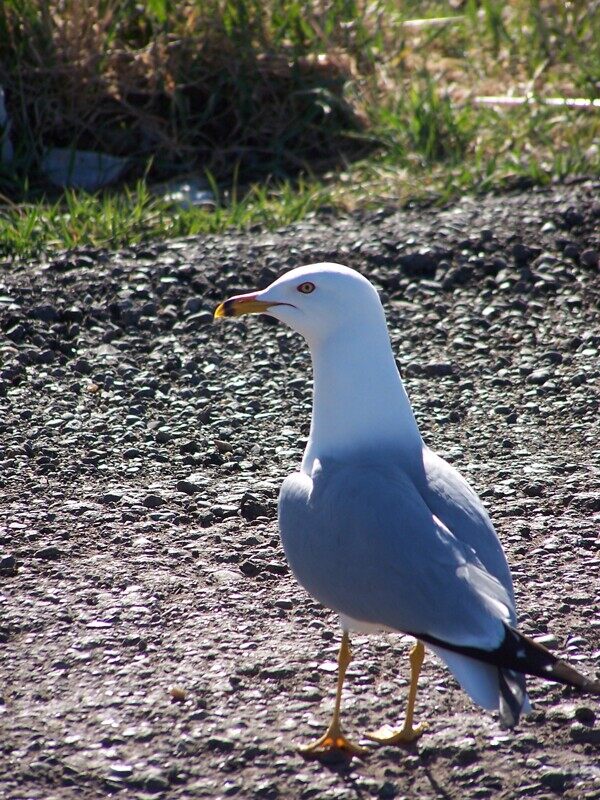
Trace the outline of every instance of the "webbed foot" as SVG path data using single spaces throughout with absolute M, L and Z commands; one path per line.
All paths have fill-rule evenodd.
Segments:
M 319 757 L 325 755 L 333 755 L 338 754 L 345 757 L 353 757 L 362 758 L 368 753 L 368 749 L 360 746 L 356 744 L 346 737 L 339 725 L 331 725 L 322 737 L 307 745 L 299 747 L 299 752 L 306 757 Z
M 415 727 L 406 724 L 400 729 L 395 729 L 388 725 L 384 725 L 375 731 L 370 733 L 364 734 L 366 738 L 379 744 L 388 745 L 400 745 L 409 744 L 419 739 L 428 727 L 427 723 L 422 723 Z

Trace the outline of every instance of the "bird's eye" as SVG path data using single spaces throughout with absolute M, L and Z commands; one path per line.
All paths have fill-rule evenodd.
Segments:
M 305 294 L 308 294 L 314 291 L 315 287 L 314 283 L 308 281 L 300 284 L 297 288 L 298 291 Z

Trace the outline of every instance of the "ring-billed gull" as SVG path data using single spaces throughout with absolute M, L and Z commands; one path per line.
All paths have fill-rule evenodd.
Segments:
M 462 476 L 424 444 L 394 359 L 382 305 L 374 287 L 360 273 L 341 265 L 327 263 L 292 269 L 261 292 L 234 296 L 216 308 L 215 317 L 235 317 L 245 314 L 268 313 L 304 336 L 312 354 L 314 393 L 310 432 L 300 471 L 285 479 L 279 497 L 279 526 L 286 557 L 298 581 L 322 604 L 338 612 L 343 632 L 338 661 L 338 682 L 333 718 L 324 736 L 302 750 L 309 755 L 337 749 L 354 756 L 365 752 L 344 735 L 339 718 L 344 675 L 351 658 L 349 631 L 393 630 L 413 635 L 418 641 L 411 653 L 411 682 L 404 726 L 398 732 L 386 726 L 367 737 L 381 743 L 406 743 L 420 736 L 425 726 L 412 725 L 417 684 L 426 643 L 446 664 L 471 699 L 486 709 L 498 709 L 502 725 L 513 726 L 529 707 L 525 677 L 526 673 L 600 694 L 600 682 L 588 679 L 538 644 L 516 631 L 516 610 L 510 571 L 501 545 L 480 499 Z

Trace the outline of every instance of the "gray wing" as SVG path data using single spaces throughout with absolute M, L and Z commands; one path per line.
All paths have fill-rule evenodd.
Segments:
M 412 479 L 400 467 L 375 464 L 323 462 L 313 473 L 312 478 L 299 472 L 285 480 L 280 494 L 279 515 L 283 545 L 291 567 L 301 584 L 323 604 L 353 619 L 386 626 L 401 631 L 426 634 L 452 644 L 492 649 L 500 643 L 504 634 L 503 622 L 509 622 L 514 614 L 511 591 L 486 570 L 475 549 L 460 539 L 428 507 Z M 489 530 L 482 525 L 481 537 L 489 536 Z
M 511 598 L 514 610 L 514 599 L 512 579 L 503 549 L 488 515 L 480 499 L 460 473 L 435 453 L 425 446 L 423 452 L 424 485 L 419 488 L 426 505 L 453 533 L 464 544 L 476 550 L 478 558 L 486 570 L 503 585 Z M 517 618 L 513 615 L 510 623 L 515 624 Z

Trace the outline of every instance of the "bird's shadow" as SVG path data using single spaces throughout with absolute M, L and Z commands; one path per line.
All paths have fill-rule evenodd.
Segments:
M 432 787 L 438 796 L 444 800 L 455 800 L 437 782 L 424 762 L 419 749 L 419 745 L 417 741 L 400 746 L 376 747 L 371 747 L 362 759 L 339 751 L 322 752 L 310 754 L 300 754 L 306 763 L 315 762 L 330 772 L 338 775 L 349 788 L 353 789 L 358 800 L 367 796 L 358 782 L 361 778 L 359 770 L 361 764 L 367 764 L 375 755 L 379 754 L 391 764 L 401 765 L 402 759 L 409 755 L 418 756 L 421 761 L 421 765 Z
M 423 766 L 423 771 L 437 796 L 435 797 L 443 798 L 443 800 L 456 800 L 456 796 L 451 794 L 442 786 L 441 786 L 431 772 L 429 766 Z
M 441 800 L 456 800 L 456 796 L 452 794 L 438 782 L 431 770 L 428 757 L 419 751 L 419 743 L 415 741 L 401 746 L 390 746 L 384 749 L 375 747 L 369 751 L 362 760 L 339 751 L 322 753 L 317 753 L 310 755 L 302 754 L 303 760 L 307 762 L 316 762 L 330 772 L 338 775 L 348 787 L 352 789 L 359 800 L 366 796 L 364 790 L 358 783 L 361 777 L 356 768 L 362 764 L 366 764 L 377 752 L 389 763 L 401 766 L 403 760 L 408 755 L 419 757 L 420 763 L 418 768 L 422 770 L 436 795 Z
M 347 787 L 352 789 L 357 799 L 360 800 L 366 796 L 364 790 L 357 784 L 361 776 L 356 771 L 357 765 L 365 763 L 365 759 L 358 759 L 349 754 L 345 754 L 340 752 L 329 752 L 309 755 L 302 754 L 303 761 L 317 763 L 322 767 L 331 773 L 335 773 Z

